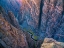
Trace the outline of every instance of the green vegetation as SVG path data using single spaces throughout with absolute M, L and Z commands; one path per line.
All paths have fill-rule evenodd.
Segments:
M 38 40 L 38 36 L 34 35 L 31 37 L 35 40 Z
M 32 35 L 34 35 L 34 32 L 32 30 L 28 29 L 22 29 L 25 31 L 31 34 Z
M 31 34 L 33 39 L 36 40 L 38 40 L 38 36 L 35 35 L 33 31 L 29 29 L 30 30 L 24 29 L 24 31 L 26 31 Z

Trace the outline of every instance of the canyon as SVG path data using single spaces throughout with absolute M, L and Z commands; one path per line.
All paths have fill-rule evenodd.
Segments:
M 0 0 L 0 41 L 1 39 L 0 44 L 1 44 L 0 46 L 2 46 L 3 44 L 4 48 L 47 48 L 48 46 L 48 44 L 52 44 L 49 48 L 55 48 L 52 46 L 56 46 L 58 48 L 58 46 L 57 44 L 61 44 L 60 45 L 59 47 L 62 48 L 64 47 L 63 42 L 64 44 L 64 0 Z M 51 43 L 48 41 L 47 40 L 48 40 L 51 39 L 52 41 Z M 49 38 L 50 39 L 45 40 L 47 39 L 45 38 Z M 47 42 L 45 42 L 46 40 Z M 42 47 L 43 46 L 45 47 Z

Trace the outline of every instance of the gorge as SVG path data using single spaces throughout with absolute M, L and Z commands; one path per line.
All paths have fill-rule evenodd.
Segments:
M 57 43 L 56 45 L 58 46 L 57 44 L 59 43 L 57 42 L 61 42 L 61 44 L 63 44 L 64 42 L 64 0 L 0 0 L 0 41 L 1 39 L 0 44 L 1 48 L 3 48 L 4 45 L 4 48 L 44 48 L 41 46 L 45 46 L 44 44 L 50 42 L 49 39 L 52 40 L 53 46 L 54 44 L 53 42 L 56 42 Z M 63 46 L 63 45 L 60 46 L 60 47 Z M 47 46 L 48 44 L 45 45 Z M 50 46 L 49 48 L 51 48 Z

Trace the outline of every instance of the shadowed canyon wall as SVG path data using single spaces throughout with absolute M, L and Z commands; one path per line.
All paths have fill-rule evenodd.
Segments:
M 64 40 L 64 0 L 0 0 L 0 47 L 3 48 L 38 48 L 42 47 L 40 48 L 46 47 L 47 48 L 47 47 L 51 48 L 51 46 L 54 47 L 61 47 L 63 48 L 64 46 L 64 42 L 63 44 Z M 48 45 L 49 43 L 50 45 L 50 46 Z M 40 45 L 42 44 L 42 46 Z M 59 41 L 61 42 L 58 42 Z M 42 43 L 43 42 L 43 45 Z
M 35 35 L 36 33 L 38 37 L 39 35 L 40 39 L 46 37 L 44 36 L 49 37 L 51 37 L 59 41 L 63 41 L 64 36 L 63 38 L 62 34 L 64 31 L 63 32 L 64 29 L 61 28 L 64 28 L 64 27 L 61 27 L 63 23 L 64 17 L 63 19 L 64 15 L 64 3 L 63 5 L 64 1 L 62 0 L 37 0 L 39 1 L 33 0 L 22 0 L 22 5 L 21 9 L 22 15 L 25 19 L 26 23 L 27 21 L 27 26 L 31 26 L 29 27 L 34 29 L 32 30 L 35 31 Z
M 31 30 L 35 36 L 37 36 L 38 39 L 44 39 L 46 37 L 50 37 L 56 39 L 58 41 L 63 41 L 64 42 L 63 38 L 64 40 L 64 20 L 63 22 L 64 18 L 64 0 L 13 0 L 15 1 L 9 0 L 4 1 L 6 0 L 0 0 L 0 5 L 3 6 L 3 7 L 6 11 L 7 13 L 10 9 L 14 14 L 22 29 L 26 31 L 30 31 Z M 31 37 L 34 39 L 34 36 Z

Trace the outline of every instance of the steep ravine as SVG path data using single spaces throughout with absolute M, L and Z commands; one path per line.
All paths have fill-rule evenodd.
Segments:
M 3 32 L 7 32 L 5 33 L 7 34 L 3 33 L 5 37 L 2 38 L 6 38 L 5 39 L 6 42 L 9 38 L 9 42 L 10 41 L 12 37 L 14 39 L 12 40 L 16 40 L 11 42 L 15 42 L 16 43 L 15 46 L 13 46 L 15 44 L 12 43 L 8 45 L 11 47 L 10 45 L 13 44 L 12 46 L 13 47 L 17 48 L 16 47 L 22 48 L 21 47 L 25 47 L 29 48 L 27 47 L 32 48 L 40 48 L 43 41 L 43 44 L 44 42 L 43 46 L 45 44 L 44 40 L 47 36 L 47 38 L 52 38 L 56 40 L 55 42 L 59 42 L 57 41 L 62 42 L 64 42 L 64 0 L 37 0 L 39 1 L 35 0 L 13 0 L 15 1 L 9 0 L 4 1 L 6 0 L 0 0 L 0 16 L 4 18 L 1 19 L 4 20 L 5 24 L 1 26 L 0 27 L 0 32 L 2 33 Z M 9 24 L 10 28 L 13 28 L 9 30 L 8 30 L 9 26 L 8 28 L 6 24 Z M 10 33 L 12 32 L 10 30 L 14 30 L 12 31 L 14 33 Z M 22 40 L 24 42 L 21 43 Z M 11 38 L 8 37 L 9 35 Z M 20 36 L 23 38 L 18 37 Z M 2 9 L 3 6 L 4 9 Z M 54 44 L 54 43 L 52 40 L 53 44 Z M 3 40 L 4 40 L 4 39 L 1 39 Z M 8 44 L 7 42 L 6 44 Z M 6 28 L 3 28 L 4 27 Z M 2 31 L 3 30 L 5 31 Z M 23 35 L 20 35 L 21 34 Z M 15 38 L 16 37 L 18 38 Z M 22 43 L 22 46 L 21 45 Z

